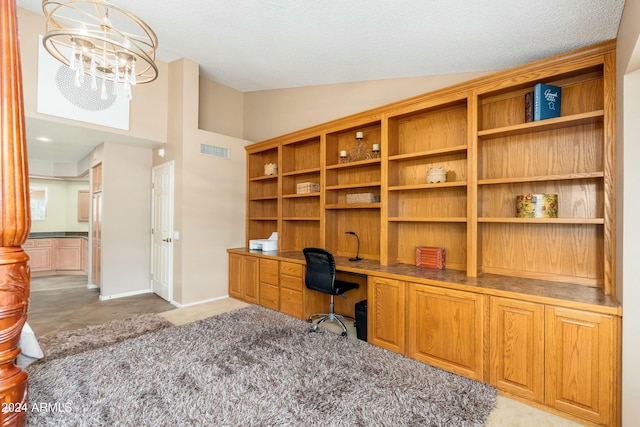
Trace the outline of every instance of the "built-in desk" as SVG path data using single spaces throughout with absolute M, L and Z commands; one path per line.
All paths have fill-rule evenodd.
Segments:
M 347 257 L 338 256 L 335 263 L 340 274 L 349 274 L 348 280 L 361 282 L 360 288 L 347 293 L 348 299 L 336 298 L 336 312 L 353 315 L 355 302 L 368 298 L 368 341 L 373 344 L 472 379 L 490 383 L 508 395 L 578 421 L 586 420 L 607 425 L 614 424 L 619 408 L 621 307 L 615 297 L 605 295 L 601 289 L 579 285 L 486 274 L 471 278 L 459 270 L 435 270 L 403 264 L 385 266 L 374 260 L 349 261 Z M 301 251 L 287 252 L 264 252 L 229 248 L 229 296 L 266 306 L 305 320 L 310 313 L 327 311 L 328 296 L 304 288 L 304 257 Z

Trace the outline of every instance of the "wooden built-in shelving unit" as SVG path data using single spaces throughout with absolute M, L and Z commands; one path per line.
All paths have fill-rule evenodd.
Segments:
M 247 276 L 238 283 L 235 278 L 243 267 L 241 259 L 254 257 L 280 271 L 280 282 L 259 278 L 267 306 L 301 317 L 320 301 L 302 289 L 301 250 L 309 245 L 327 248 L 342 261 L 341 271 L 367 275 L 369 342 L 468 377 L 491 383 L 505 392 L 575 419 L 598 425 L 620 425 L 620 326 L 622 309 L 615 297 L 615 40 L 497 73 L 246 147 L 248 157 L 246 241 L 279 233 L 279 254 L 269 256 L 240 249 L 230 250 L 230 294 L 252 301 L 258 279 Z M 526 123 L 524 97 L 538 82 L 562 87 L 561 115 L 557 118 Z M 543 193 L 558 194 L 558 218 L 516 218 L 516 196 Z M 438 246 L 446 249 L 446 269 L 442 271 L 415 268 L 416 246 Z M 377 143 L 381 148 L 379 157 L 346 162 L 340 160 L 340 151 L 351 152 L 359 132 L 370 149 Z M 429 167 L 444 167 L 447 171 L 446 183 L 426 183 Z M 370 203 L 348 203 L 347 195 L 370 192 L 380 198 Z M 296 195 L 296 185 L 307 181 L 319 184 L 320 192 Z M 344 262 L 356 252 L 356 239 L 345 232 L 356 232 L 360 240 L 361 263 Z M 265 163 L 278 163 L 278 175 L 264 176 Z M 278 296 L 273 286 L 280 287 L 279 302 L 268 295 Z

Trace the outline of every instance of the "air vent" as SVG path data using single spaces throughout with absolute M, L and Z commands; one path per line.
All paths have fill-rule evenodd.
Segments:
M 205 144 L 201 144 L 200 152 L 202 154 L 219 157 L 225 158 L 229 158 L 229 152 L 228 148 L 224 148 Z

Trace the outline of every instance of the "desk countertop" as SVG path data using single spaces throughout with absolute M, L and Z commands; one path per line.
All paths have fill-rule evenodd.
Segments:
M 430 269 L 407 264 L 381 265 L 379 261 L 366 259 L 356 262 L 351 262 L 348 257 L 335 256 L 337 271 L 381 277 L 447 288 L 518 299 L 547 304 L 555 304 L 565 307 L 590 310 L 604 314 L 622 315 L 622 307 L 615 297 L 605 294 L 601 288 L 576 284 L 482 273 L 475 277 L 467 276 L 465 271 L 447 269 L 443 270 Z M 246 248 L 234 248 L 226 250 L 230 253 L 277 259 L 283 261 L 305 264 L 304 256 L 301 251 L 275 252 L 265 252 L 250 250 Z

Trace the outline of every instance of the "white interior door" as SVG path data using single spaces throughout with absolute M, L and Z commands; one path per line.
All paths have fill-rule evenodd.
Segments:
M 174 235 L 173 231 L 174 179 L 174 163 L 172 161 L 152 168 L 152 180 L 153 184 L 152 191 L 152 236 L 151 285 L 152 291 L 167 301 L 172 301 L 173 265 L 173 241 Z

